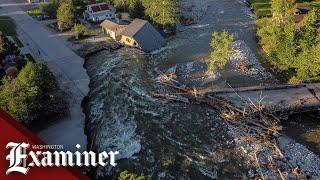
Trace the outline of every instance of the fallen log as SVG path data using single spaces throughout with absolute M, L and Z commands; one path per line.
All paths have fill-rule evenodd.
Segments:
M 150 92 L 150 95 L 153 97 L 157 98 L 161 98 L 166 99 L 172 101 L 178 101 L 186 103 L 189 103 L 189 99 L 187 98 L 182 97 L 170 94 L 161 94 L 153 92 Z

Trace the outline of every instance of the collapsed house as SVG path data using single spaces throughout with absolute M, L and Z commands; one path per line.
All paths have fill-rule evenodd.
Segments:
M 115 40 L 125 45 L 138 48 L 146 52 L 150 52 L 160 48 L 165 44 L 165 40 L 161 34 L 151 25 L 148 21 L 140 19 L 135 19 L 129 24 L 123 24 L 119 22 L 115 22 L 110 20 L 105 20 L 101 25 L 102 28 L 104 33 L 105 33 Z

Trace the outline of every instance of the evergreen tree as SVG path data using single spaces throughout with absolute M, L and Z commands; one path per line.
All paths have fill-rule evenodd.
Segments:
M 178 5 L 178 1 L 174 0 L 143 0 L 142 3 L 145 9 L 145 14 L 150 17 L 150 18 L 154 23 L 165 26 L 165 25 L 174 26 L 176 23 L 179 17 Z
M 272 18 L 275 23 L 280 27 L 284 28 L 285 24 L 287 24 L 289 20 L 294 20 L 293 17 L 293 9 L 295 5 L 295 0 L 272 0 L 271 4 L 272 12 Z
M 75 5 L 74 0 L 65 0 L 61 2 L 59 7 L 57 11 L 57 19 L 62 22 L 63 22 L 65 27 L 68 28 L 70 28 L 74 26 L 76 16 L 75 15 L 76 9 Z
M 10 79 L 6 77 L 2 80 L 2 85 L 0 89 L 0 107 L 7 111 L 21 121 L 27 124 L 41 117 L 45 116 L 58 115 L 55 113 L 59 113 L 64 112 L 65 106 L 60 106 L 54 103 L 53 102 L 54 93 L 58 87 L 57 83 L 52 74 L 43 63 L 28 63 L 20 72 L 17 78 L 14 79 Z
M 319 70 L 320 66 L 319 61 L 320 57 L 319 48 L 320 36 L 317 30 L 318 26 L 317 25 L 319 16 L 315 10 L 311 10 L 308 15 L 304 15 L 303 23 L 302 27 L 297 28 L 295 24 L 293 10 L 295 6 L 294 0 L 272 0 L 272 8 L 273 14 L 272 18 L 263 18 L 258 21 L 258 31 L 257 33 L 270 61 L 278 68 L 281 70 L 292 70 L 296 72 L 296 74 L 291 80 L 296 82 L 300 80 L 320 80 L 320 74 Z
M 227 32 L 228 31 L 224 31 L 220 34 L 217 32 L 213 32 L 213 38 L 211 42 L 212 53 L 211 54 L 211 59 L 207 62 L 208 68 L 208 72 L 212 73 L 216 73 L 216 72 L 225 68 L 225 67 L 229 62 L 232 55 L 233 51 L 231 47 L 234 41 L 234 37 Z
M 56 18 L 57 11 L 59 7 L 59 0 L 54 0 L 50 3 L 40 3 L 39 8 L 41 11 L 42 12 L 47 15 L 53 18 Z
M 127 4 L 131 18 L 143 18 L 144 16 L 144 8 L 142 4 L 141 0 L 128 0 L 127 3 Z

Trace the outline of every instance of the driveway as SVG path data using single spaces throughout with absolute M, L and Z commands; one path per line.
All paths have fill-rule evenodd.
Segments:
M 70 112 L 68 117 L 52 123 L 37 133 L 40 138 L 44 140 L 48 144 L 59 144 L 64 145 L 65 149 L 74 150 L 76 144 L 80 144 L 84 149 L 86 146 L 86 137 L 84 134 L 84 114 L 82 113 L 81 102 L 84 97 L 89 93 L 89 79 L 83 66 L 84 60 L 76 54 L 70 49 L 44 26 L 39 22 L 31 17 L 22 10 L 26 3 L 19 3 L 9 0 L 0 0 L 0 16 L 9 16 L 15 21 L 18 35 L 25 47 L 30 50 L 31 54 L 38 60 L 44 61 L 53 73 L 60 84 L 62 90 L 66 92 L 68 96 L 68 100 L 70 107 Z

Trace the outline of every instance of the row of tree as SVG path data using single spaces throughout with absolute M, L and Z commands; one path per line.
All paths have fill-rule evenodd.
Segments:
M 276 66 L 279 70 L 292 72 L 291 82 L 295 82 L 303 80 L 320 80 L 320 35 L 317 31 L 318 25 L 319 15 L 314 8 L 304 17 L 303 24 L 300 28 L 296 26 L 293 11 L 295 7 L 295 0 L 272 0 L 272 8 L 273 16 L 270 18 L 263 18 L 258 21 L 258 35 L 268 58 L 272 64 Z
M 178 1 L 174 0 L 106 0 L 107 4 L 114 4 L 118 11 L 124 11 L 130 13 L 131 18 L 140 18 L 147 19 L 151 20 L 154 24 L 164 26 L 169 26 L 173 27 L 176 23 L 179 18 Z M 51 7 L 52 13 L 56 9 L 56 16 L 59 21 L 64 22 L 65 28 L 71 28 L 75 23 L 76 18 L 77 8 L 78 7 L 83 10 L 86 5 L 91 4 L 97 2 L 93 0 L 80 1 L 70 0 L 59 1 L 60 3 L 56 0 L 50 5 L 51 6 L 47 5 L 43 7 Z M 59 4 L 58 8 L 55 7 Z

